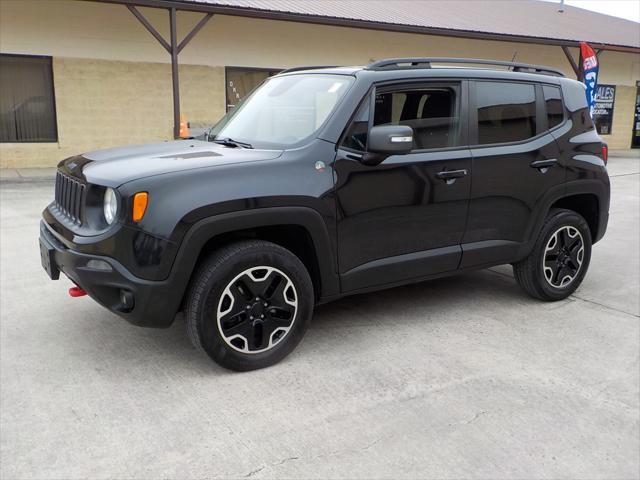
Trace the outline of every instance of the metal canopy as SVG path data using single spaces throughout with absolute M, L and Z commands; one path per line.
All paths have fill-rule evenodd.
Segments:
M 180 128 L 180 109 L 178 63 L 178 55 L 208 21 L 215 14 L 307 23 L 368 29 L 464 38 L 560 46 L 577 78 L 581 80 L 580 60 L 576 63 L 568 47 L 579 47 L 579 42 L 575 41 L 535 37 L 523 35 L 516 35 L 458 30 L 443 28 L 381 23 L 347 18 L 326 17 L 278 11 L 269 11 L 207 3 L 189 3 L 179 0 L 84 0 L 90 1 L 125 5 L 171 56 L 174 112 L 174 137 L 178 139 Z M 169 13 L 170 27 L 170 42 L 166 41 L 162 36 L 139 11 L 136 7 L 145 7 L 166 9 Z M 205 15 L 191 31 L 178 44 L 176 26 L 176 16 L 178 10 L 204 13 Z M 598 56 L 605 50 L 635 53 L 640 53 L 640 48 L 628 46 L 599 44 L 592 42 Z

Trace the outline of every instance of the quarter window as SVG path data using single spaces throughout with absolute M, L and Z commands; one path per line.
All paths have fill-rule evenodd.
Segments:
M 556 87 L 544 85 L 543 90 L 544 99 L 546 107 L 546 111 L 548 123 L 548 128 L 551 129 L 563 122 L 564 116 L 563 107 L 560 89 Z
M 476 90 L 478 125 L 478 144 L 487 144 L 504 143 L 524 140 L 536 136 L 536 109 L 535 90 L 534 85 L 503 82 L 481 82 L 476 82 Z
M 40 57 L 2 54 L 0 58 L 0 142 L 57 142 L 57 134 L 53 87 L 53 79 L 51 57 Z

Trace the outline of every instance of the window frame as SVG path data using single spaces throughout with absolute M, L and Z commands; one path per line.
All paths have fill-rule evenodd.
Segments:
M 55 80 L 53 68 L 53 56 L 41 55 L 15 54 L 10 53 L 0 53 L 0 56 L 5 57 L 11 57 L 28 58 L 45 60 L 50 73 L 51 81 L 51 89 L 50 93 L 52 101 L 53 125 L 54 135 L 53 139 L 39 140 L 24 140 L 6 141 L 0 140 L 0 144 L 26 144 L 31 143 L 35 144 L 46 143 L 50 144 L 59 143 L 59 136 L 57 112 L 57 108 L 55 88 Z
M 540 83 L 542 102 L 544 109 L 544 116 L 546 127 L 546 131 L 551 132 L 555 131 L 561 127 L 566 123 L 568 117 L 567 115 L 563 92 L 562 86 L 554 84 L 548 83 Z M 560 92 L 560 98 L 562 106 L 562 111 L 563 117 L 561 122 L 555 126 L 549 129 L 548 120 L 548 112 L 544 95 L 543 87 L 548 87 L 557 88 Z
M 426 88 L 452 88 L 456 93 L 454 108 L 459 119 L 459 127 L 456 133 L 456 146 L 412 150 L 407 154 L 427 153 L 443 151 L 454 151 L 462 149 L 468 149 L 469 119 L 469 89 L 467 80 L 458 78 L 435 78 L 431 80 L 423 79 L 396 79 L 372 84 L 353 111 L 340 136 L 337 144 L 337 148 L 360 155 L 368 152 L 350 148 L 343 145 L 347 133 L 352 124 L 355 117 L 366 100 L 369 104 L 368 133 L 373 126 L 375 103 L 377 93 L 386 93 L 401 90 L 418 90 Z
M 546 107 L 542 93 L 541 82 L 505 79 L 481 79 L 475 78 L 469 80 L 469 148 L 489 148 L 499 146 L 519 145 L 528 143 L 540 138 L 549 132 L 547 118 Z M 536 123 L 536 134 L 526 139 L 508 142 L 500 142 L 488 144 L 478 144 L 478 110 L 476 85 L 483 82 L 496 84 L 499 83 L 520 84 L 529 85 L 534 86 Z M 564 99 L 563 101 L 563 114 L 564 112 Z M 562 125 L 560 123 L 554 130 Z

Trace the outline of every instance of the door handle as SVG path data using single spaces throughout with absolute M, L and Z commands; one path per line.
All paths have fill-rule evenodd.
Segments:
M 436 177 L 442 180 L 451 180 L 459 178 L 461 178 L 467 175 L 467 170 L 465 169 L 459 169 L 461 170 L 442 171 L 436 174 Z
M 546 173 L 547 170 L 557 164 L 557 159 L 546 159 L 542 160 L 534 161 L 530 163 L 530 167 L 539 169 L 541 173 Z

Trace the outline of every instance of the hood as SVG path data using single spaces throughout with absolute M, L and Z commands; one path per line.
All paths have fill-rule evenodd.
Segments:
M 271 150 L 258 150 L 228 147 L 210 142 L 194 140 L 180 140 L 154 144 L 125 146 L 89 152 L 82 155 L 64 160 L 59 166 L 70 174 L 82 178 L 91 183 L 112 187 L 116 187 L 133 180 L 156 175 L 186 170 L 241 163 L 275 159 L 281 155 L 283 151 Z

